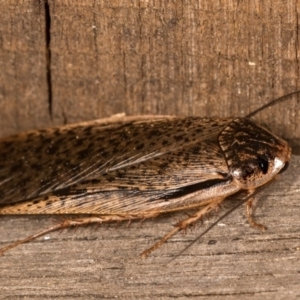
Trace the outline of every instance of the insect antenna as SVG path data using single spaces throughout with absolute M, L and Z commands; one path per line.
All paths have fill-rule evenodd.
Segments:
M 300 94 L 300 90 L 293 92 L 280 97 L 266 104 L 250 113 L 245 116 L 247 118 L 249 118 L 253 116 L 267 108 L 272 106 L 283 101 L 292 96 L 298 94 Z
M 245 203 L 251 198 L 258 193 L 273 181 L 272 179 L 271 181 L 267 183 L 267 184 L 256 189 L 254 192 L 247 196 L 243 199 L 236 205 L 229 210 L 223 215 L 220 217 L 214 222 L 206 229 L 195 239 L 187 246 L 171 259 L 167 264 L 169 264 L 180 256 L 192 246 L 202 237 L 207 233 L 214 227 L 222 220 Z

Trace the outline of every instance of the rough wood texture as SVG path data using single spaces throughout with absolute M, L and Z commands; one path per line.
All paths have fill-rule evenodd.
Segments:
M 282 1 L 209 1 L 133 1 L 129 0 L 115 1 L 55 1 L 11 0 L 0 3 L 0 136 L 24 130 L 94 119 L 124 112 L 129 115 L 152 114 L 215 116 L 244 115 L 273 98 L 299 89 L 299 18 L 300 0 Z M 147 260 L 141 260 L 137 255 L 172 227 L 174 216 L 118 228 L 104 226 L 95 230 L 90 228 L 51 234 L 48 241 L 40 240 L 13 250 L 0 260 L 0 298 L 12 299 L 25 297 L 43 299 L 49 297 L 60 299 L 115 297 L 123 298 L 186 297 L 206 296 L 216 299 L 255 298 L 275 299 L 296 298 L 300 296 L 299 231 L 299 179 L 300 157 L 295 156 L 288 172 L 264 194 L 265 202 L 256 210 L 260 221 L 269 225 L 269 232 L 262 234 L 248 227 L 241 208 L 209 233 L 200 242 L 170 264 L 164 265 L 195 238 L 195 234 L 178 235 Z M 292 142 L 294 153 L 300 153 L 299 100 L 295 99 L 261 113 L 258 118 L 275 132 Z M 52 219 L 39 217 L 23 218 L 0 217 L 1 246 L 53 223 Z
M 155 242 L 158 238 L 171 229 L 176 220 L 186 216 L 181 214 L 167 216 L 129 225 L 91 227 L 52 233 L 45 238 L 16 248 L 0 258 L 1 299 L 14 299 L 24 297 L 35 299 L 53 298 L 58 299 L 129 298 L 162 298 L 167 299 L 172 297 L 189 298 L 202 297 L 216 299 L 299 299 L 300 265 L 300 241 L 299 237 L 300 219 L 299 193 L 300 189 L 300 179 L 299 175 L 300 157 L 294 156 L 290 169 L 274 184 L 261 194 L 262 201 L 258 205 L 256 211 L 257 220 L 270 227 L 265 234 L 249 227 L 244 212 L 244 207 L 234 212 L 173 262 L 169 261 L 193 241 L 205 227 L 197 227 L 193 232 L 188 231 L 186 235 L 177 235 L 146 259 L 141 259 L 138 254 Z M 0 222 L 1 246 L 53 224 L 53 218 L 33 217 L 1 217 Z
M 21 1 L 2 1 L 0 4 L 0 103 L 0 132 L 1 136 L 21 130 L 51 125 L 50 121 L 48 99 L 46 76 L 45 33 L 45 16 L 43 8 L 29 2 L 17 3 Z

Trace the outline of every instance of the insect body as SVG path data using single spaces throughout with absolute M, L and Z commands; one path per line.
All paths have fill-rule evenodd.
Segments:
M 78 225 L 122 220 L 143 219 L 156 216 L 162 213 L 198 208 L 198 212 L 177 224 L 164 238 L 141 255 L 146 256 L 177 232 L 187 227 L 218 207 L 225 198 L 240 191 L 245 191 L 251 196 L 259 187 L 268 183 L 287 167 L 291 156 L 291 149 L 285 141 L 246 118 L 207 118 L 189 117 L 185 118 L 171 117 L 156 117 L 151 120 L 137 119 L 114 122 L 91 122 L 23 133 L 9 137 L 0 139 L 0 214 L 62 214 L 66 215 L 79 214 L 84 216 L 76 219 L 70 218 L 34 235 L 0 249 L 0 254 L 15 246 L 57 229 Z M 265 229 L 262 225 L 255 223 L 251 216 L 252 197 L 248 202 L 248 217 L 250 224 Z

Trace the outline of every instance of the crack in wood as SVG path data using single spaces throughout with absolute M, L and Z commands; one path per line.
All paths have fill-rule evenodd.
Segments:
M 45 16 L 45 30 L 46 50 L 46 77 L 48 92 L 48 103 L 49 113 L 52 120 L 52 95 L 52 84 L 51 63 L 51 46 L 50 48 L 51 40 L 51 20 L 50 7 L 48 1 L 49 0 L 45 0 L 44 4 Z

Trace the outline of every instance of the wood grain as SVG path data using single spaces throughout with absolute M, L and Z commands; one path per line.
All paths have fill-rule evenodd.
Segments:
M 250 227 L 246 220 L 244 206 L 231 214 L 173 262 L 169 261 L 193 241 L 214 218 L 184 235 L 177 235 L 146 259 L 139 258 L 139 253 L 152 244 L 160 237 L 166 233 L 179 218 L 185 217 L 185 214 L 176 214 L 136 223 L 105 226 L 79 228 L 50 234 L 33 242 L 18 247 L 0 258 L 1 298 L 6 299 L 24 298 L 37 299 L 53 298 L 57 299 L 130 298 L 189 298 L 202 297 L 214 299 L 263 299 L 295 299 L 299 298 L 300 266 L 300 241 L 299 234 L 300 222 L 299 218 L 300 210 L 299 200 L 300 182 L 299 170 L 300 166 L 300 156 L 294 156 L 289 169 L 282 177 L 260 195 L 261 201 L 257 204 L 256 219 L 269 227 L 267 233 L 262 233 Z M 41 217 L 1 217 L 0 226 L 1 246 L 53 224 L 55 218 Z M 226 210 L 219 211 L 219 216 Z
M 105 117 L 122 112 L 128 115 L 155 114 L 211 116 L 231 116 L 244 115 L 271 99 L 296 90 L 299 86 L 299 53 L 300 41 L 298 37 L 299 9 L 299 0 L 293 0 L 286 3 L 279 0 L 249 1 L 188 1 L 184 2 L 160 0 L 156 1 L 93 1 L 89 0 L 65 1 L 48 0 L 44 2 L 11 0 L 1 3 L 0 81 L 1 135 L 6 135 L 21 130 L 82 121 Z M 295 146 L 300 144 L 300 129 L 297 123 L 300 117 L 299 100 L 294 99 L 285 105 L 265 111 L 259 118 L 279 134 L 292 141 Z
M 121 1 L 61 0 L 31 1 L 10 0 L 0 2 L 0 137 L 19 131 L 101 118 L 124 112 L 128 115 L 152 114 L 214 116 L 242 116 L 274 98 L 299 89 L 299 18 L 300 0 L 282 1 L 278 0 L 248 1 L 143 1 Z M 295 299 L 300 297 L 299 228 L 299 180 L 300 156 L 294 156 L 289 170 L 261 196 L 264 200 L 257 208 L 257 219 L 270 227 L 264 235 L 249 227 L 241 208 L 216 227 L 185 253 L 168 265 L 169 260 L 192 241 L 205 227 L 198 228 L 184 236 L 179 234 L 147 260 L 140 259 L 138 255 L 172 227 L 181 214 L 162 217 L 142 224 L 134 223 L 128 228 L 123 224 L 117 228 L 113 225 L 51 233 L 48 240 L 41 239 L 15 249 L 0 259 L 0 299 L 28 298 L 33 299 L 116 298 L 190 298 L 201 297 L 217 299 L 255 298 L 274 299 Z M 300 154 L 300 101 L 295 97 L 284 104 L 271 108 L 257 116 L 257 120 L 267 124 L 272 131 L 289 140 L 296 154 Z M 40 217 L 0 217 L 1 246 L 52 224 L 57 219 Z
M 0 106 L 0 131 L 1 136 L 27 129 L 51 125 L 49 113 L 48 94 L 48 89 L 46 80 L 45 27 L 45 17 L 43 7 L 38 6 L 38 1 L 34 4 L 29 1 L 25 1 L 21 5 L 20 1 L 5 1 L 0 3 Z

